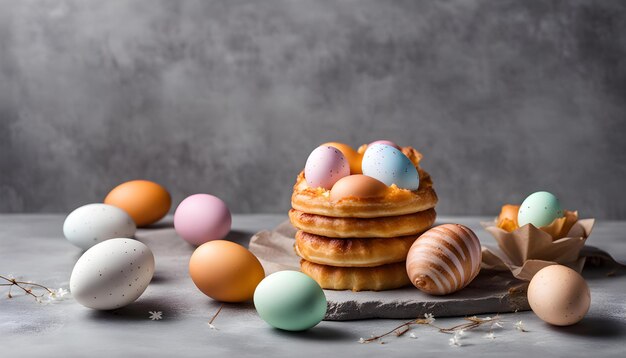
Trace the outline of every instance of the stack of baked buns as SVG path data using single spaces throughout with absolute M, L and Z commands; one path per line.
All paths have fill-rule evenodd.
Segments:
M 420 167 L 422 155 L 412 147 L 401 147 L 390 141 L 377 141 L 367 145 L 363 145 L 357 150 L 343 143 L 325 143 L 314 150 L 310 155 L 294 186 L 289 215 L 292 224 L 298 229 L 295 242 L 295 251 L 301 258 L 301 271 L 315 279 L 324 289 L 345 290 L 388 290 L 410 285 L 406 264 L 407 255 L 414 241 L 435 222 L 437 198 L 430 175 Z

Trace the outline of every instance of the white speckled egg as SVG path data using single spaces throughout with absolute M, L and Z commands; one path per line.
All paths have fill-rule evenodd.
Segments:
M 153 276 L 155 264 L 153 253 L 146 245 L 136 240 L 125 238 L 117 238 L 104 241 L 92 247 L 81 256 L 75 265 L 70 278 L 70 290 L 74 298 L 81 304 L 89 308 L 100 310 L 108 310 L 123 307 L 135 301 L 146 289 Z
M 98 203 L 84 205 L 72 211 L 66 218 L 63 227 L 64 237 L 73 244 L 85 250 L 105 240 L 122 237 L 132 238 L 136 231 L 136 225 L 130 216 L 123 210 L 117 207 L 110 205 Z
M 408 157 L 399 150 L 391 146 L 383 144 L 373 144 L 367 148 L 364 154 L 362 164 L 362 170 L 363 174 L 379 180 L 389 186 L 395 184 L 400 188 L 411 190 L 417 190 L 419 186 L 419 175 L 416 168 Z

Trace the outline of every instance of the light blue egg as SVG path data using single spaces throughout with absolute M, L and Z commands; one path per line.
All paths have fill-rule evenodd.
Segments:
M 327 301 L 323 290 L 318 283 L 304 273 L 293 271 L 279 271 L 268 276 L 260 282 L 254 293 L 254 305 L 260 317 L 273 327 L 290 331 L 302 331 L 313 327 L 324 319 L 327 309 Z
M 412 190 L 418 189 L 419 185 L 419 175 L 416 168 L 408 157 L 397 149 L 391 146 L 383 144 L 375 144 L 368 147 L 364 154 L 362 162 L 362 168 L 363 174 L 375 178 L 389 186 L 395 184 L 401 188 Z
M 537 228 L 548 225 L 554 221 L 554 220 L 563 216 L 563 212 L 558 199 L 555 195 L 545 191 L 539 191 L 528 196 L 521 205 L 518 214 L 518 223 L 520 227 L 530 223 Z

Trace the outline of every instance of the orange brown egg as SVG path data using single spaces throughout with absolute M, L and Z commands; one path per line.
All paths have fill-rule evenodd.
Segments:
M 214 240 L 201 245 L 193 253 L 189 262 L 189 273 L 195 285 L 206 295 L 216 300 L 224 302 L 242 302 L 252 299 L 257 286 L 265 277 L 264 270 L 259 261 L 251 252 L 242 246 L 233 242 L 224 240 Z
M 154 182 L 146 180 L 133 180 L 121 184 L 111 190 L 104 200 L 104 203 L 115 206 L 124 210 L 135 222 L 138 227 L 144 227 L 156 222 L 165 216 L 169 211 L 171 204 L 171 197 L 167 190 L 162 186 Z
M 330 192 L 330 199 L 333 201 L 337 201 L 343 198 L 349 197 L 364 198 L 382 197 L 390 189 L 387 185 L 378 180 L 368 176 L 360 174 L 355 174 L 344 177 L 335 183 Z

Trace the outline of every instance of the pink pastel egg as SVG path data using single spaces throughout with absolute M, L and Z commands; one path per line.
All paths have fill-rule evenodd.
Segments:
M 399 150 L 401 151 L 402 149 L 400 146 L 393 142 L 388 140 L 378 140 L 369 144 L 368 147 L 377 144 L 382 144 L 394 147 Z
M 335 182 L 344 177 L 350 175 L 350 166 L 347 160 L 341 151 L 335 147 L 322 145 L 313 150 L 307 159 L 304 172 L 306 181 L 309 186 L 314 188 L 321 187 L 327 189 L 331 189 Z
M 206 194 L 196 194 L 188 197 L 179 204 L 174 215 L 174 224 L 176 232 L 186 241 L 191 244 L 199 246 L 209 241 L 222 239 L 230 232 L 232 220 L 230 211 L 224 202 L 220 199 L 212 195 Z

